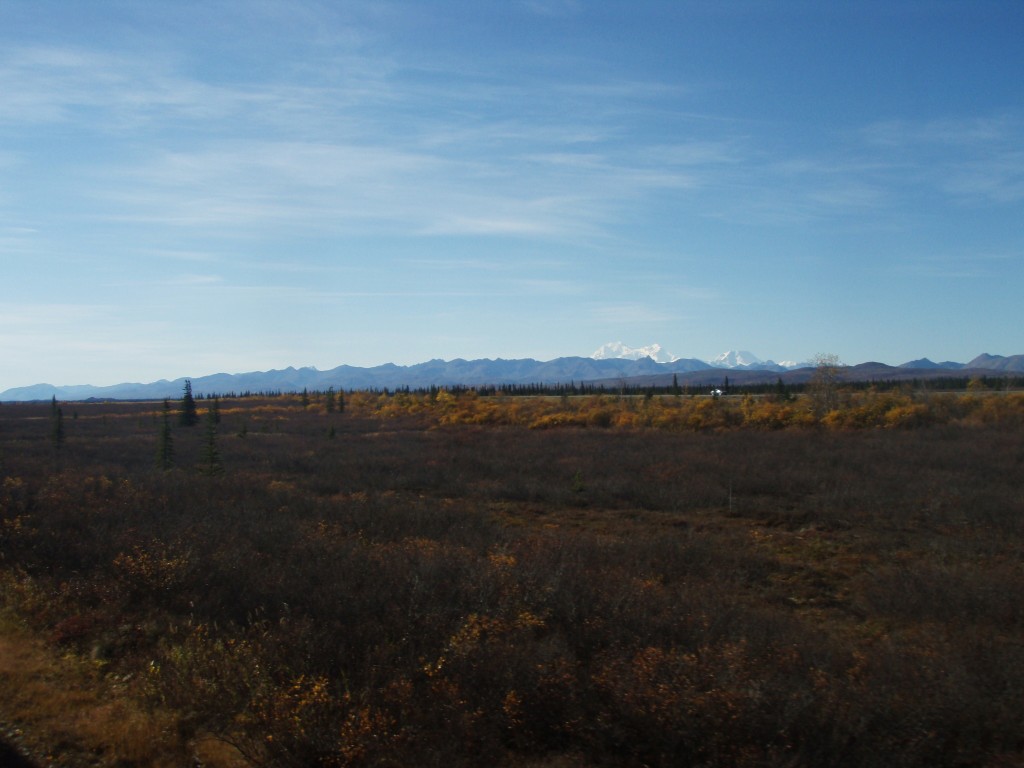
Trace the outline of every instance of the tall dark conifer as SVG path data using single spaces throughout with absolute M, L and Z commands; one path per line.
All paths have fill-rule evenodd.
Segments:
M 51 437 L 55 447 L 59 448 L 63 444 L 65 437 L 62 408 L 56 406 L 54 400 L 54 408 L 51 423 Z
M 179 422 L 181 426 L 191 427 L 198 423 L 199 419 L 195 401 L 193 397 L 192 390 L 191 381 L 186 378 L 183 392 L 183 396 L 181 400 L 181 409 L 179 415 Z
M 211 476 L 223 474 L 224 470 L 221 460 L 217 443 L 217 423 L 215 419 L 213 409 L 207 411 L 206 420 L 206 427 L 201 471 Z

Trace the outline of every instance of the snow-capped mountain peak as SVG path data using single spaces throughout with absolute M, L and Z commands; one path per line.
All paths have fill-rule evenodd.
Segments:
M 620 341 L 605 343 L 589 357 L 599 360 L 608 359 L 623 359 L 638 360 L 648 357 L 660 363 L 674 362 L 678 357 L 664 351 L 658 343 L 638 348 L 632 348 L 625 345 Z
M 668 353 L 657 343 L 635 348 L 627 346 L 620 341 L 613 341 L 605 344 L 589 356 L 593 359 L 598 360 L 618 359 L 641 360 L 648 357 L 659 363 L 674 363 L 681 360 L 679 356 Z M 726 369 L 741 368 L 756 370 L 785 370 L 805 365 L 788 362 L 778 364 L 771 360 L 764 360 L 749 351 L 739 350 L 730 350 L 705 363 L 713 367 Z
M 741 351 L 731 350 L 717 356 L 712 360 L 708 361 L 711 366 L 718 367 L 735 368 L 735 367 L 755 365 L 765 362 L 749 351 Z

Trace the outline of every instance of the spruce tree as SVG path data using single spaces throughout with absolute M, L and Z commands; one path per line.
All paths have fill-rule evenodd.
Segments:
M 790 399 L 788 390 L 781 377 L 778 377 L 775 389 L 775 393 L 778 399 L 783 400 L 788 400 Z
M 191 381 L 186 378 L 183 392 L 183 396 L 181 400 L 181 409 L 179 415 L 179 422 L 181 426 L 191 427 L 198 423 L 199 419 L 195 401 L 193 397 L 192 390 Z
M 58 448 L 63 444 L 65 437 L 62 408 L 56 406 L 54 400 L 53 409 L 54 407 L 51 423 L 51 436 L 55 447 Z
M 326 395 L 326 413 L 333 413 L 336 405 L 336 395 L 333 386 L 328 388 Z
M 206 414 L 206 428 L 201 471 L 211 476 L 222 474 L 224 470 L 217 445 L 217 426 L 212 408 Z

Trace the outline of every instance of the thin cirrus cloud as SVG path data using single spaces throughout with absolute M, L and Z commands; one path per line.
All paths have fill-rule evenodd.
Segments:
M 744 215 L 785 224 L 880 206 L 890 185 L 906 185 L 916 177 L 960 198 L 1015 202 L 1024 194 L 1021 154 L 1007 147 L 1020 137 L 1019 126 L 1007 118 L 879 122 L 864 128 L 864 145 L 846 149 L 876 154 L 900 171 L 887 179 L 878 170 L 850 169 L 838 178 L 836 158 L 824 157 L 795 173 L 799 158 L 762 164 L 745 139 L 694 140 L 673 145 L 636 145 L 622 158 L 595 149 L 622 128 L 621 117 L 672 90 L 658 83 L 560 83 L 558 96 L 590 105 L 588 129 L 577 115 L 564 121 L 542 106 L 544 120 L 467 120 L 463 114 L 444 122 L 445 108 L 515 93 L 521 103 L 524 86 L 475 83 L 468 89 L 390 81 L 364 57 L 352 57 L 360 74 L 336 86 L 219 87 L 177 74 L 170 65 L 75 49 L 35 47 L 10 51 L 0 70 L 7 108 L 0 112 L 0 121 L 75 122 L 76 130 L 119 131 L 126 125 L 150 125 L 143 135 L 157 151 L 138 161 L 95 170 L 90 193 L 113 204 L 106 218 L 199 227 L 321 223 L 329 227 L 399 226 L 418 235 L 595 236 L 620 207 L 666 190 L 707 192 L 701 203 L 706 214 L 728 218 Z M 283 129 L 303 114 L 318 115 L 323 127 L 339 128 L 346 142 L 224 139 L 216 128 L 219 119 L 244 116 Z M 434 101 L 442 107 L 423 130 L 401 129 L 398 143 L 373 144 L 384 104 L 410 101 Z M 201 125 L 199 150 L 167 151 L 164 146 L 174 142 L 158 130 L 163 119 Z M 925 144 L 951 152 L 928 168 L 891 152 Z
M 188 155 L 178 154 L 119 171 L 123 181 L 101 179 L 93 188 L 95 196 L 108 199 L 107 217 L 118 220 L 203 228 L 228 227 L 241 230 L 273 224 L 288 228 L 315 225 L 334 231 L 358 228 L 388 227 L 426 235 L 449 234 L 555 234 L 590 229 L 597 214 L 590 213 L 593 203 L 572 197 L 546 196 L 538 189 L 532 197 L 509 186 L 494 189 L 461 162 L 381 148 L 261 143 L 254 145 Z
M 994 252 L 964 253 L 940 252 L 915 255 L 895 265 L 892 270 L 920 277 L 954 282 L 965 280 L 1012 280 L 1011 274 L 1014 265 L 1024 259 L 1024 253 Z
M 347 76 L 322 82 L 245 82 L 221 83 L 199 79 L 182 72 L 171 58 L 162 59 L 159 54 L 107 53 L 72 47 L 15 47 L 0 57 L 0 87 L 5 95 L 0 110 L 0 124 L 55 125 L 73 123 L 75 132 L 119 137 L 130 131 L 155 143 L 175 138 L 164 134 L 170 129 L 191 131 L 192 138 L 212 138 L 258 126 L 284 134 L 337 132 L 354 125 L 346 112 L 354 107 L 370 112 L 390 102 L 389 89 L 379 74 L 379 67 L 359 61 L 355 66 L 343 66 Z
M 963 203 L 1009 205 L 1024 199 L 1024 152 L 1020 148 L 1024 143 L 1024 119 L 1004 114 L 996 116 L 991 115 L 957 119 L 885 121 L 867 126 L 864 130 L 865 143 L 882 159 L 890 161 L 901 177 L 893 183 L 913 184 L 921 189 L 939 190 Z
M 108 305 L 96 304 L 39 302 L 35 303 L 9 301 L 0 303 L 0 327 L 20 330 L 41 327 L 61 328 L 69 324 L 80 323 L 98 318 L 108 317 L 114 312 L 114 308 Z
M 863 132 L 868 142 L 884 146 L 905 147 L 924 143 L 948 146 L 970 147 L 989 146 L 994 142 L 1001 143 L 1019 136 L 1021 126 L 1018 121 L 1005 117 L 984 116 L 958 119 L 950 118 L 911 121 L 906 119 L 875 122 L 865 127 Z
M 539 126 L 508 121 L 480 126 L 454 125 L 444 145 L 436 137 L 445 130 L 433 125 L 423 137 L 406 136 L 397 144 L 373 144 L 376 116 L 341 119 L 348 143 L 318 141 L 221 139 L 216 130 L 206 129 L 200 138 L 201 149 L 169 151 L 163 148 L 174 140 L 159 133 L 159 118 L 200 122 L 250 110 L 267 123 L 267 114 L 300 113 L 324 108 L 323 91 L 314 88 L 278 99 L 273 90 L 256 95 L 243 89 L 214 88 L 171 75 L 120 74 L 138 70 L 119 57 L 36 49 L 23 54 L 19 66 L 5 66 L 3 82 L 18 82 L 13 95 L 18 120 L 59 123 L 75 118 L 76 130 L 115 131 L 126 123 L 152 125 L 139 135 L 157 152 L 139 152 L 143 156 L 92 169 L 88 197 L 111 202 L 110 211 L 99 216 L 124 221 L 164 222 L 171 226 L 247 225 L 254 221 L 307 222 L 311 220 L 404 222 L 410 231 L 422 234 L 577 234 L 593 230 L 616 198 L 631 198 L 659 188 L 693 186 L 693 176 L 645 163 L 615 163 L 596 153 L 547 152 L 526 156 L 528 170 L 523 170 L 521 148 L 574 146 L 597 135 L 583 134 L 577 124 Z M 19 82 L 19 73 L 36 68 L 45 72 Z M 565 194 L 569 188 L 588 190 L 586 198 Z
M 994 152 L 987 157 L 968 160 L 951 167 L 943 181 L 943 186 L 946 191 L 964 200 L 982 203 L 989 202 L 1002 205 L 1009 205 L 1024 200 L 1024 152 L 1013 148 Z
M 615 203 L 667 188 L 690 188 L 700 184 L 693 171 L 693 148 L 666 154 L 658 164 L 639 157 L 614 160 L 599 153 L 551 152 L 524 154 L 530 148 L 574 148 L 581 142 L 594 142 L 617 128 L 601 129 L 601 121 L 625 110 L 615 98 L 627 98 L 632 106 L 661 94 L 658 84 L 560 86 L 561 92 L 603 104 L 584 130 L 579 119 L 473 121 L 454 116 L 450 123 L 428 125 L 422 136 L 402 130 L 398 143 L 374 144 L 381 118 L 375 110 L 390 98 L 377 96 L 367 106 L 364 87 L 263 88 L 217 87 L 167 71 L 167 65 L 78 50 L 32 48 L 10 54 L 0 73 L 10 95 L 8 119 L 47 123 L 75 121 L 76 130 L 116 133 L 126 125 L 141 126 L 140 143 L 155 150 L 92 170 L 88 197 L 114 203 L 106 218 L 181 226 L 246 225 L 254 221 L 306 222 L 313 220 L 405 222 L 409 231 L 426 234 L 564 235 L 595 231 Z M 223 139 L 217 127 L 219 119 L 244 117 L 281 126 L 303 122 L 289 119 L 309 112 L 341 130 L 342 142 L 297 141 L 290 137 L 269 140 Z M 167 151 L 175 139 L 161 132 L 162 121 L 200 125 L 199 149 Z M 468 98 L 465 92 L 447 87 L 415 92 L 413 99 L 459 103 Z M 409 84 L 395 83 L 377 90 L 401 101 Z M 345 113 L 353 101 L 363 108 L 359 114 Z M 505 88 L 499 84 L 488 89 L 498 99 Z M 686 174 L 672 167 L 673 162 L 686 166 Z M 593 99 L 595 87 L 607 98 Z M 573 203 L 559 208 L 558 199 Z M 705 153 L 699 162 L 714 160 Z
M 0 109 L 0 123 L 44 124 L 74 122 L 77 131 L 92 130 L 115 134 L 146 123 L 175 116 L 201 121 L 224 116 L 258 100 L 234 89 L 217 87 L 164 72 L 151 60 L 142 60 L 129 55 L 115 55 L 74 48 L 36 47 L 12 49 L 0 62 L 0 86 L 5 91 L 4 107 Z
M 225 225 L 245 226 L 273 221 L 292 225 L 317 221 L 329 228 L 378 222 L 407 227 L 407 231 L 421 234 L 596 235 L 602 222 L 613 216 L 616 203 L 632 201 L 662 189 L 688 189 L 701 183 L 693 169 L 671 170 L 648 164 L 618 164 L 591 153 L 575 160 L 567 153 L 534 156 L 526 170 L 512 158 L 475 158 L 471 160 L 381 146 L 338 145 L 285 142 L 244 142 L 196 153 L 170 153 L 132 167 L 99 170 L 93 194 L 114 202 L 109 215 L 118 219 L 200 226 Z
M 600 237 L 609 226 L 650 195 L 708 190 L 711 196 L 702 203 L 708 209 L 727 210 L 713 195 L 746 191 L 735 179 L 764 177 L 764 189 L 773 181 L 733 140 L 706 140 L 633 146 L 628 154 L 601 148 L 648 104 L 680 90 L 654 82 L 558 83 L 557 98 L 586 106 L 565 119 L 551 105 L 556 96 L 529 86 L 474 82 L 469 87 L 429 86 L 374 75 L 374 97 L 359 79 L 334 86 L 252 88 L 215 86 L 174 73 L 166 63 L 130 62 L 119 56 L 53 49 L 27 49 L 4 68 L 2 82 L 18 82 L 23 120 L 64 121 L 74 114 L 79 130 L 116 131 L 111 125 L 143 125 L 142 140 L 155 150 L 92 170 L 83 198 L 109 203 L 97 216 L 108 220 L 205 229 L 228 228 L 220 234 L 242 236 L 250 227 L 319 225 L 335 232 L 385 227 L 420 236 Z M 287 134 L 286 125 L 310 126 L 295 117 L 315 113 L 323 129 L 334 127 L 342 141 L 223 138 L 217 124 L 229 116 L 249 118 Z M 391 102 L 433 102 L 439 106 L 421 132 L 407 127 L 380 144 L 381 109 Z M 540 94 L 539 118 L 468 119 L 457 106 L 489 99 L 528 104 L 533 93 Z M 161 120 L 199 125 L 198 149 L 168 150 L 174 139 L 160 132 Z M 371 72 L 365 61 L 355 70 Z M 36 75 L 18 81 L 27 70 Z

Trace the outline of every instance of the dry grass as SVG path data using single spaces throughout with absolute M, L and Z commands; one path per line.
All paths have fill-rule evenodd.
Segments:
M 186 744 L 176 733 L 175 719 L 167 713 L 140 709 L 137 700 L 101 674 L 96 664 L 69 654 L 61 655 L 12 617 L 0 619 L 0 721 L 16 747 L 37 764 L 50 766 L 66 766 L 180 768 L 193 755 L 212 768 L 237 768 L 245 765 L 234 750 L 219 742 L 207 740 L 197 744 Z

